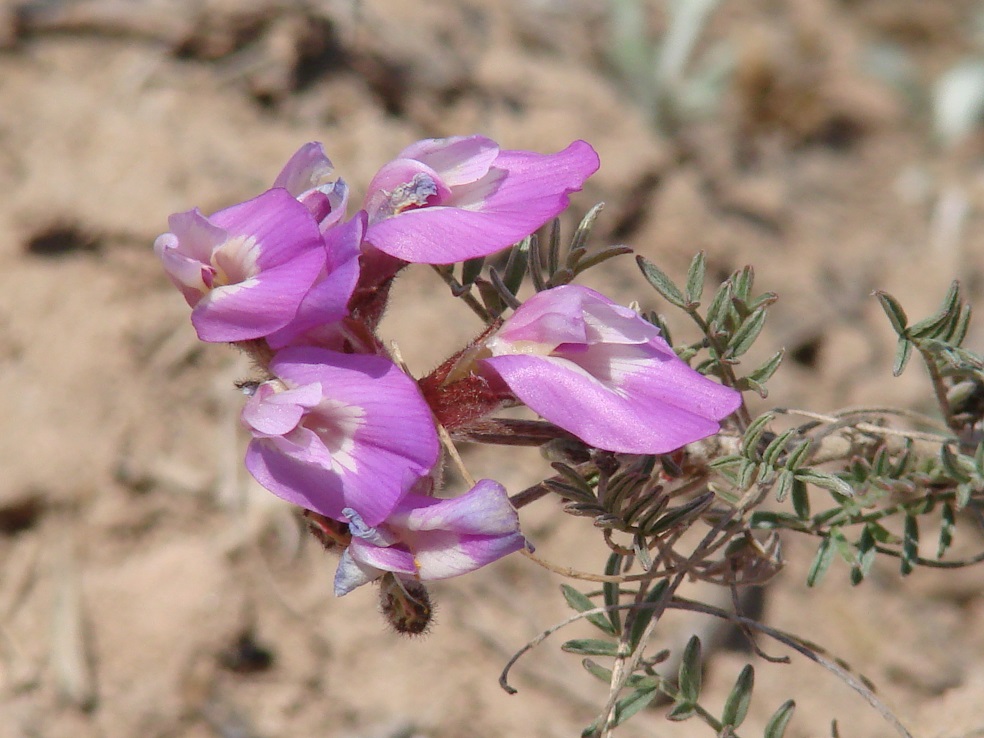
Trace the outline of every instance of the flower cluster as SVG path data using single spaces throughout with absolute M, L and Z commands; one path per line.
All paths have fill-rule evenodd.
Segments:
M 270 189 L 255 198 L 206 216 L 197 209 L 171 216 L 168 231 L 154 242 L 166 272 L 190 305 L 192 323 L 202 341 L 233 343 L 250 353 L 265 376 L 250 386 L 242 420 L 252 436 L 245 459 L 248 470 L 266 489 L 313 514 L 344 549 L 334 582 L 336 595 L 383 576 L 409 585 L 466 573 L 528 545 L 504 487 L 487 478 L 456 499 L 438 498 L 441 454 L 437 423 L 451 432 L 473 426 L 507 404 L 524 404 L 552 425 L 556 436 L 573 436 L 586 446 L 619 453 L 661 454 L 717 432 L 720 420 L 739 407 L 740 395 L 690 369 L 661 338 L 657 329 L 634 312 L 587 288 L 568 284 L 539 292 L 419 383 L 390 359 L 376 332 L 395 275 L 410 263 L 445 265 L 492 254 L 524 239 L 560 213 L 599 164 L 595 150 L 580 140 L 555 155 L 503 150 L 486 137 L 472 136 L 421 141 L 407 148 L 374 176 L 358 213 L 347 217 L 349 191 L 317 142 L 305 145 L 291 158 Z

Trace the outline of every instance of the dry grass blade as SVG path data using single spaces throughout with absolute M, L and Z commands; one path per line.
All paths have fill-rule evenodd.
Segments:
M 56 548 L 53 574 L 55 589 L 52 616 L 51 663 L 59 695 L 82 710 L 93 710 L 97 704 L 97 694 L 88 627 L 86 622 L 79 575 L 76 564 L 74 548 L 71 543 L 67 542 Z

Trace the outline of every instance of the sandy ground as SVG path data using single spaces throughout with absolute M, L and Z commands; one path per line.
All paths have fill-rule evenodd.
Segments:
M 575 214 L 605 200 L 594 243 L 626 242 L 679 277 L 698 248 L 718 276 L 752 262 L 761 286 L 781 293 L 759 352 L 785 346 L 792 356 L 773 384 L 772 403 L 824 410 L 857 403 L 916 405 L 924 395 L 918 370 L 891 380 L 891 332 L 869 292 L 887 288 L 916 316 L 929 314 L 954 276 L 979 300 L 984 263 L 980 140 L 949 151 L 933 145 L 924 95 L 933 79 L 973 49 L 968 29 L 976 3 L 907 0 L 724 2 L 706 42 L 730 44 L 739 71 L 715 114 L 668 139 L 649 122 L 607 64 L 606 3 L 599 0 L 478 2 L 110 2 L 0 4 L 0 382 L 7 389 L 0 404 L 0 738 L 136 736 L 550 737 L 579 735 L 606 691 L 549 641 L 517 668 L 515 697 L 496 685 L 500 667 L 526 640 L 565 615 L 556 577 L 519 557 L 434 588 L 439 620 L 428 637 L 404 641 L 384 628 L 370 587 L 339 600 L 329 594 L 334 563 L 301 535 L 292 511 L 250 483 L 240 466 L 239 397 L 231 384 L 249 369 L 233 350 L 197 344 L 183 302 L 167 281 L 149 247 L 171 213 L 197 205 L 207 212 L 261 192 L 300 143 L 321 139 L 340 172 L 358 193 L 381 163 L 418 138 L 481 131 L 508 147 L 555 151 L 582 137 L 600 152 L 603 168 L 575 200 Z M 861 669 L 917 737 L 984 736 L 984 604 L 979 569 L 901 579 L 888 561 L 861 588 L 847 590 L 845 569 L 834 570 L 816 591 L 803 584 L 810 543 L 790 539 L 785 570 L 765 593 L 766 622 L 804 634 Z M 789 736 L 827 736 L 835 718 L 844 737 L 893 735 L 878 715 L 825 671 L 795 659 L 791 667 L 758 663 L 750 735 L 787 696 L 799 705 Z M 386 326 L 417 371 L 433 366 L 476 326 L 422 269 L 402 279 Z M 552 500 L 524 511 L 524 524 L 546 559 L 597 572 L 605 556 L 588 521 L 563 517 Z M 915 96 L 863 71 L 874 44 L 894 43 L 909 59 Z M 664 310 L 625 257 L 588 282 L 620 297 Z M 749 654 L 719 652 L 709 664 L 710 703 L 719 705 Z M 710 735 L 701 725 L 673 724 L 653 709 L 626 726 L 624 736 Z M 477 468 L 519 490 L 542 466 L 470 455 Z M 657 37 L 666 25 L 654 6 L 650 21 Z M 980 349 L 984 333 L 978 324 L 968 344 Z M 980 542 L 967 524 L 967 546 Z

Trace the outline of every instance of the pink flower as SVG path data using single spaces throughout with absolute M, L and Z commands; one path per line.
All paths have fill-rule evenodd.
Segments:
M 539 292 L 524 303 L 485 344 L 493 356 L 481 362 L 506 384 L 513 394 L 538 414 L 593 446 L 616 452 L 643 454 L 666 453 L 719 431 L 719 421 L 741 406 L 741 394 L 696 372 L 678 357 L 653 326 L 631 310 L 618 305 L 594 291 L 574 284 Z
M 276 353 L 269 366 L 276 379 L 262 383 L 247 402 L 241 417 L 253 435 L 246 454 L 246 468 L 264 487 L 289 502 L 337 520 L 343 520 L 343 509 L 357 508 L 368 526 L 385 520 L 418 479 L 428 474 L 438 460 L 439 446 L 433 418 L 414 381 L 386 358 L 370 355 L 344 354 L 316 347 L 291 347 Z
M 581 189 L 584 182 L 599 166 L 598 156 L 587 142 L 576 141 L 558 154 L 546 155 L 522 151 L 501 151 L 495 141 L 479 136 L 423 140 L 407 148 L 376 174 L 369 187 L 365 207 L 370 217 L 366 240 L 381 251 L 405 261 L 415 263 L 448 264 L 492 253 L 522 240 L 567 207 L 570 193 Z
M 318 142 L 310 142 L 301 147 L 291 158 L 280 173 L 274 183 L 274 188 L 284 188 L 308 208 L 319 224 L 322 231 L 326 231 L 340 221 L 345 215 L 348 196 L 348 187 L 342 179 L 330 180 L 334 170 L 333 165 L 325 154 L 322 144 Z
M 366 225 L 366 214 L 361 211 L 349 221 L 335 225 L 323 233 L 326 261 L 324 268 L 301 303 L 293 320 L 283 328 L 266 337 L 268 345 L 275 350 L 291 345 L 316 345 L 328 348 L 340 348 L 344 338 L 339 332 L 338 323 L 349 314 L 349 303 L 360 277 L 360 258 L 363 236 Z
M 518 516 L 502 486 L 491 480 L 481 480 L 467 493 L 454 499 L 443 499 L 411 494 L 402 499 L 383 522 L 370 526 L 357 509 L 347 508 L 343 512 L 352 536 L 351 542 L 343 554 L 335 576 L 335 595 L 340 596 L 391 571 L 403 578 L 426 581 L 448 578 L 468 573 L 528 545 L 520 531 Z
M 170 232 L 157 237 L 154 247 L 168 275 L 193 309 L 191 319 L 200 339 L 209 342 L 233 342 L 263 337 L 285 326 L 294 318 L 303 299 L 325 266 L 326 256 L 324 244 L 316 222 L 308 210 L 283 189 L 272 189 L 249 201 L 227 208 L 207 218 L 197 209 L 172 215 L 169 219 Z

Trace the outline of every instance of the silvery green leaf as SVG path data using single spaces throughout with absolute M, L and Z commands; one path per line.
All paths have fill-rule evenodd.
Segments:
M 600 680 L 605 683 L 610 683 L 612 676 L 612 670 L 601 666 L 587 657 L 581 661 L 583 667 L 591 674 Z
M 767 314 L 766 308 L 759 308 L 752 313 L 741 325 L 731 338 L 728 345 L 727 356 L 732 357 L 739 357 L 749 350 L 762 331 Z
M 669 583 L 669 579 L 663 579 L 656 584 L 646 596 L 642 604 L 647 607 L 641 607 L 634 611 L 634 619 L 632 623 L 630 638 L 630 642 L 633 652 L 638 647 L 642 637 L 654 614 L 654 605 L 664 593 Z
M 754 270 L 750 265 L 746 265 L 734 275 L 734 299 L 746 303 L 748 302 L 754 282 Z
M 792 700 L 786 700 L 770 718 L 766 726 L 763 734 L 764 738 L 783 738 L 787 727 L 793 715 L 795 708 L 795 702 Z
M 739 727 L 746 717 L 751 700 L 754 683 L 754 668 L 749 664 L 744 667 L 726 701 L 722 714 L 722 723 L 735 728 Z
M 830 537 L 825 537 L 821 542 L 808 573 L 807 580 L 807 586 L 812 587 L 820 582 L 828 569 L 833 558 L 834 550 Z
M 854 495 L 854 490 L 849 483 L 832 474 L 827 473 L 807 468 L 802 468 L 795 471 L 797 479 L 812 485 L 826 489 L 849 498 Z
M 715 324 L 720 325 L 725 323 L 729 314 L 733 309 L 732 303 L 733 287 L 732 278 L 726 281 L 718 288 L 707 309 L 707 320 L 709 324 Z
M 892 325 L 897 334 L 902 335 L 905 333 L 908 323 L 908 319 L 902 306 L 894 297 L 887 293 L 882 291 L 876 291 L 875 294 Z
M 686 303 L 684 295 L 671 279 L 654 264 L 638 254 L 636 260 L 645 278 L 668 302 L 683 309 Z
M 813 442 L 809 438 L 797 444 L 786 459 L 785 468 L 792 471 L 797 469 L 801 466 L 803 459 L 813 446 Z
M 769 380 L 773 375 L 780 365 L 785 353 L 785 349 L 781 349 L 771 357 L 763 364 L 748 375 L 749 378 L 754 380 L 759 383 L 763 383 Z
M 788 443 L 791 438 L 799 432 L 795 429 L 788 429 L 771 441 L 767 446 L 762 455 L 762 461 L 770 466 L 775 466 L 778 458 L 786 449 Z
M 681 722 L 690 718 L 696 714 L 696 704 L 684 701 L 676 703 L 670 711 L 666 715 L 666 719 L 675 722 Z
M 914 515 L 908 514 L 905 517 L 901 562 L 900 566 L 902 575 L 907 575 L 912 572 L 914 565 L 914 561 L 918 555 L 919 532 L 917 519 Z
M 810 517 L 810 503 L 807 486 L 801 479 L 795 478 L 796 474 L 794 472 L 794 479 L 791 490 L 791 501 L 795 512 L 800 519 L 805 520 Z
M 904 337 L 900 337 L 897 343 L 895 357 L 892 370 L 893 376 L 897 377 L 901 375 L 910 358 L 913 347 L 913 343 Z
M 871 567 L 874 562 L 876 551 L 876 541 L 869 526 L 866 525 L 863 529 L 860 537 L 856 546 L 857 552 L 854 564 L 852 568 L 850 577 L 852 584 L 856 585 L 860 583 L 869 572 Z
M 950 329 L 944 337 L 947 342 L 955 346 L 960 346 L 963 342 L 966 336 L 969 326 L 972 313 L 972 307 L 968 304 L 962 304 L 959 315 L 952 325 Z
M 702 664 L 700 639 L 694 634 L 689 640 L 684 650 L 679 669 L 678 682 L 680 694 L 677 702 L 696 704 L 699 699 L 702 685 Z
M 686 298 L 688 302 L 696 305 L 700 302 L 704 287 L 706 268 L 705 253 L 702 251 L 697 253 L 689 265 L 686 289 Z
M 619 644 L 615 641 L 609 641 L 598 639 L 574 639 L 566 642 L 561 645 L 562 650 L 569 653 L 591 656 L 598 656 L 613 657 L 618 655 L 619 649 Z
M 596 608 L 595 603 L 585 595 L 567 584 L 562 584 L 561 587 L 563 595 L 566 601 L 571 608 L 578 612 L 585 612 Z M 605 616 L 601 614 L 594 614 L 586 617 L 587 620 L 604 632 L 610 635 L 615 635 L 614 631 L 611 624 Z
M 641 710 L 648 706 L 657 695 L 657 688 L 655 686 L 638 689 L 626 697 L 619 700 L 615 705 L 613 726 L 620 725 L 626 721 Z
M 966 471 L 959 456 L 955 454 L 949 445 L 942 445 L 940 452 L 940 460 L 944 469 L 950 477 L 958 482 L 963 483 L 969 482 L 971 478 L 970 474 Z
M 602 587 L 605 606 L 610 608 L 608 612 L 608 618 L 615 635 L 621 634 L 621 614 L 617 607 L 620 600 L 620 586 L 618 582 L 605 582 Z M 611 553 L 605 568 L 605 574 L 609 576 L 617 576 L 621 571 L 624 556 L 617 553 Z
M 775 497 L 777 502 L 783 502 L 791 491 L 795 481 L 795 476 L 791 470 L 786 469 L 779 472 L 775 492 Z

